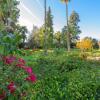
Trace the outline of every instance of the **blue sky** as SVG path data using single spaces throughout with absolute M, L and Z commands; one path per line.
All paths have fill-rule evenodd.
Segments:
M 81 32 L 80 36 L 82 38 L 86 36 L 90 36 L 94 38 L 96 38 L 100 40 L 100 0 L 72 0 L 69 4 L 69 16 L 74 9 L 78 14 L 79 12 L 81 22 L 79 23 L 80 29 L 82 30 L 82 34 Z M 20 0 L 20 5 L 18 6 L 20 10 L 20 14 L 19 23 L 22 25 L 26 25 L 30 32 L 32 30 L 33 24 L 39 27 L 43 24 L 44 20 L 44 14 L 43 1 L 45 0 Z M 66 17 L 65 4 L 60 2 L 60 0 L 47 0 L 47 5 L 51 7 L 53 16 L 54 16 L 54 30 L 57 31 L 61 30 L 64 25 L 66 25 Z

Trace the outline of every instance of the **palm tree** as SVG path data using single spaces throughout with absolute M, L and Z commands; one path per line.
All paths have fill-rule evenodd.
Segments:
M 69 31 L 68 18 L 68 2 L 70 2 L 70 0 L 60 0 L 66 4 L 66 11 L 67 23 L 67 48 L 69 52 L 71 48 L 70 45 L 70 35 Z
M 44 53 L 47 54 L 47 32 L 46 21 L 46 17 L 47 13 L 46 15 L 47 5 L 47 0 L 44 0 L 44 11 L 45 15 L 44 20 L 45 21 L 44 26 Z

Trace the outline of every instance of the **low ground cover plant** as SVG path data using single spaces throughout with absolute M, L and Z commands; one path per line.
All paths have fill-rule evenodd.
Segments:
M 25 100 L 29 99 L 30 100 L 59 100 L 57 99 L 64 100 L 99 100 L 99 93 L 100 87 L 99 82 L 100 84 L 99 77 L 100 69 L 99 71 L 100 65 L 100 63 L 97 61 L 89 61 L 85 59 L 83 59 L 77 51 L 76 51 L 69 53 L 65 51 L 62 53 L 56 54 L 54 50 L 54 52 L 50 52 L 49 54 L 45 56 L 43 55 L 43 51 L 38 51 L 28 56 L 26 55 L 24 55 L 18 54 L 18 57 L 10 55 L 8 56 L 4 56 L 1 64 L 0 71 L 0 77 L 1 75 L 0 82 L 0 96 L 1 100 L 7 99 L 10 100 L 19 100 L 17 99 Z M 27 49 L 26 51 L 23 52 L 27 52 Z

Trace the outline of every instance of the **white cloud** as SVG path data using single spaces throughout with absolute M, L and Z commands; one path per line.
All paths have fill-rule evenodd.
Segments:
M 25 9 L 27 13 L 31 15 L 36 21 L 37 19 L 37 22 L 40 22 L 39 18 L 27 7 L 22 3 L 20 1 L 20 5 L 24 8 L 22 9 Z
M 34 15 L 34 11 L 32 12 L 25 4 L 20 1 L 20 5 L 18 7 L 20 10 L 19 25 L 20 24 L 27 27 L 29 31 L 31 31 L 33 27 L 33 25 L 35 25 L 39 27 L 44 23 L 38 18 L 38 15 L 37 17 L 35 13 Z

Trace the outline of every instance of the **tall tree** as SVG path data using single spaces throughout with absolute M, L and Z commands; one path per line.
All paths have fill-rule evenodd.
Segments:
M 70 40 L 70 44 L 72 47 L 75 46 L 76 42 L 79 38 L 79 35 L 81 32 L 79 25 L 78 25 L 80 21 L 79 14 L 77 12 L 73 11 L 69 18 L 68 24 L 69 26 Z M 63 29 L 62 28 L 62 33 L 63 37 L 64 38 L 66 33 L 68 29 L 67 25 L 66 27 L 65 25 Z M 64 42 L 64 44 L 66 39 L 63 39 Z
M 46 12 L 47 8 L 47 0 L 44 0 L 44 15 L 45 13 L 44 20 L 44 52 L 46 56 L 47 52 L 47 32 L 46 21 L 46 17 L 47 13 L 46 15 L 47 10 Z
M 35 48 L 43 48 L 44 38 L 44 32 L 43 34 L 44 27 L 43 26 L 41 27 L 35 32 L 33 36 L 33 40 Z
M 70 36 L 69 31 L 68 18 L 68 2 L 72 1 L 70 0 L 60 0 L 66 4 L 66 15 L 67 19 L 66 17 L 67 23 L 67 29 L 68 27 L 67 32 L 67 48 L 69 52 L 70 50 Z
M 11 24 L 11 27 L 15 28 L 15 24 L 16 23 L 19 16 L 19 9 L 17 8 L 17 6 L 19 3 L 17 0 L 1 0 L 1 2 L 0 2 L 0 22 L 2 22 L 2 25 L 4 25 L 5 29 L 7 29 L 7 26 L 9 23 Z M 8 23 L 8 21 L 10 22 Z M 12 23 L 13 22 L 13 23 Z M 0 23 L 1 24 L 1 23 Z M 1 25 L 0 25 L 1 26 Z
M 76 42 L 79 38 L 79 35 L 81 32 L 79 25 L 78 25 L 80 21 L 79 14 L 76 12 L 74 10 L 70 16 L 69 20 L 68 24 L 69 22 L 69 27 L 70 39 L 71 47 L 75 47 Z
M 20 11 L 17 7 L 19 3 L 19 1 L 15 0 L 0 0 L 0 30 L 2 33 L 6 33 L 3 35 L 6 35 L 10 33 L 15 34 L 16 34 L 21 37 L 23 37 L 19 39 L 23 40 L 19 42 L 24 42 L 21 44 L 24 44 L 26 36 L 27 30 L 28 29 L 24 26 L 21 26 L 17 24 L 19 16 L 19 13 Z
M 28 47 L 32 48 L 36 48 L 37 47 L 36 44 L 35 39 L 36 41 L 35 37 L 38 35 L 36 35 L 38 32 L 39 28 L 38 27 L 33 25 L 33 29 L 31 34 L 29 35 L 28 42 Z
M 50 6 L 47 12 L 46 22 L 47 28 L 47 40 L 48 44 L 47 42 L 48 46 L 48 47 L 52 47 L 53 43 L 53 32 L 54 34 L 53 25 L 53 17 L 51 13 L 51 9 Z
M 80 21 L 79 14 L 76 12 L 74 10 L 70 16 L 68 24 L 69 22 L 69 30 L 70 36 L 72 40 L 76 40 L 80 37 L 78 36 L 81 32 L 80 28 L 78 24 Z
M 19 48 L 23 48 L 25 45 L 25 41 L 27 38 L 27 36 L 28 30 L 26 26 L 21 26 L 18 24 L 16 24 L 16 29 L 14 30 L 16 34 L 17 34 L 21 37 L 20 44 L 19 46 L 21 47 Z
M 33 30 L 32 35 L 31 33 L 28 41 L 28 44 L 30 48 L 43 48 L 44 38 L 44 26 L 40 27 L 41 28 L 34 27 Z
M 28 31 L 26 27 L 27 26 L 21 26 L 19 30 L 20 34 L 22 38 L 22 42 L 24 46 L 25 40 L 27 38 L 26 33 L 28 33 Z

